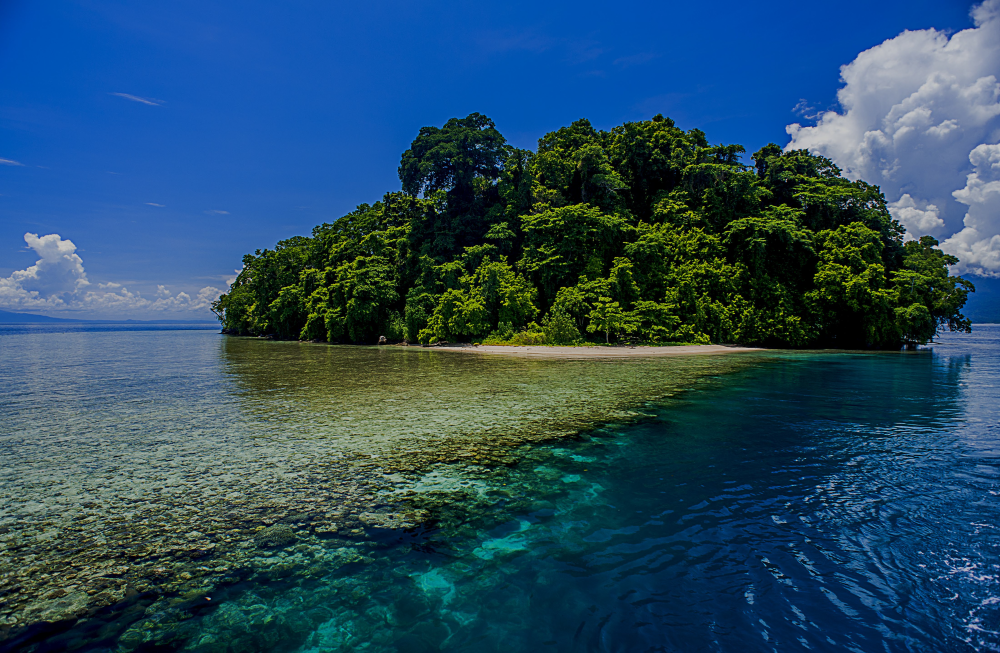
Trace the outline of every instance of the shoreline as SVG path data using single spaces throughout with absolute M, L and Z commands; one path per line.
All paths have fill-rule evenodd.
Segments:
M 561 346 L 539 345 L 526 346 L 458 344 L 428 347 L 433 350 L 477 354 L 487 354 L 564 360 L 610 358 L 640 358 L 756 352 L 767 351 L 761 348 L 719 345 L 637 346 L 633 347 L 611 346 Z

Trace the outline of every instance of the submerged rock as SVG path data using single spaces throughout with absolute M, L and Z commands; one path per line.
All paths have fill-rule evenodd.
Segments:
M 295 532 L 289 527 L 285 525 L 279 524 L 265 528 L 257 533 L 253 538 L 253 542 L 258 548 L 279 547 L 286 546 L 297 539 Z

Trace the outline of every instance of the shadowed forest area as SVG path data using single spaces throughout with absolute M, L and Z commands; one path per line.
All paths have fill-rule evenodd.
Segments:
M 331 223 L 244 257 L 242 271 L 213 307 L 227 333 L 346 343 L 374 343 L 381 337 L 412 342 L 472 341 L 494 344 L 571 344 L 580 342 L 721 343 L 783 347 L 893 348 L 928 342 L 941 329 L 970 331 L 970 323 L 960 312 L 974 284 L 947 271 L 957 259 L 940 251 L 931 236 L 904 242 L 904 228 L 891 217 L 879 187 L 842 177 L 840 169 L 826 158 L 769 144 L 751 156 L 752 165 L 743 164 L 741 145 L 711 145 L 700 129 L 684 131 L 663 115 L 601 131 L 582 119 L 540 138 L 536 152 L 511 147 L 488 117 L 475 113 L 437 127 L 424 127 L 402 157 L 399 172 L 402 188 Z

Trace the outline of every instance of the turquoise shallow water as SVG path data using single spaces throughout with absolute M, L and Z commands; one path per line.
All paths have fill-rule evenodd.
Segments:
M 447 489 L 435 505 L 422 504 L 430 520 L 409 528 L 374 528 L 336 543 L 337 556 L 312 554 L 305 543 L 267 548 L 266 555 L 289 563 L 213 584 L 209 602 L 204 592 L 172 604 L 153 592 L 136 593 L 71 624 L 10 629 L 0 646 L 35 650 L 582 651 L 931 651 L 1000 650 L 1000 327 L 980 325 L 972 335 L 948 335 L 928 350 L 905 353 L 777 353 L 703 374 L 674 396 L 640 406 L 643 415 L 586 429 L 575 437 L 521 444 L 511 451 L 510 464 L 484 467 L 444 464 L 417 469 L 399 489 L 432 495 L 435 488 Z M 124 392 L 62 411 L 137 429 L 148 428 L 150 393 L 193 378 L 215 388 L 213 364 L 228 370 L 232 405 L 198 407 L 218 416 L 217 432 L 236 439 L 223 425 L 262 405 L 265 417 L 283 424 L 265 387 L 257 400 L 224 348 L 217 358 L 192 357 L 200 366 L 193 373 L 178 359 L 175 377 L 128 382 Z M 5 418 L 26 433 L 27 416 L 40 415 L 46 406 L 20 404 Z M 185 344 L 219 348 L 217 335 L 196 333 Z M 3 455 L 28 446 L 22 439 L 3 439 Z M 7 386 L 5 400 L 31 402 Z M 242 447 L 216 441 L 212 445 L 234 454 Z

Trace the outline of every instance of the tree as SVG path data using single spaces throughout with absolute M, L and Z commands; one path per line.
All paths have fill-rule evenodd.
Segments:
M 674 190 L 681 183 L 684 167 L 692 162 L 696 147 L 682 130 L 676 127 L 673 120 L 657 114 L 650 121 L 632 122 L 613 128 L 606 142 L 610 162 L 619 173 L 628 191 L 623 194 L 628 210 L 641 219 L 650 219 L 658 198 Z
M 618 302 L 612 301 L 610 297 L 600 297 L 589 314 L 590 323 L 587 328 L 587 332 L 604 332 L 606 336 L 606 343 L 609 343 L 610 333 L 634 332 L 638 325 L 638 319 L 632 314 L 626 312 L 621 309 Z
M 975 286 L 964 278 L 948 276 L 948 266 L 957 264 L 960 260 L 937 249 L 938 241 L 931 236 L 923 236 L 917 241 L 907 242 L 904 247 L 903 268 L 892 275 L 897 295 L 895 312 L 898 329 L 905 344 L 909 346 L 928 342 L 944 327 L 952 331 L 971 332 L 971 322 L 960 313 L 966 302 L 969 292 L 975 292 Z
M 522 223 L 525 233 L 523 254 L 519 265 L 541 291 L 544 303 L 551 303 L 560 288 L 570 285 L 583 273 L 591 278 L 603 276 L 622 246 L 628 226 L 619 215 L 603 213 L 599 208 L 584 204 L 579 204 L 522 216 Z
M 403 153 L 398 171 L 404 192 L 414 197 L 422 192 L 428 198 L 443 192 L 446 207 L 432 215 L 428 230 L 433 235 L 432 246 L 426 253 L 449 258 L 466 246 L 480 244 L 486 229 L 485 217 L 490 205 L 499 201 L 499 192 L 494 183 L 500 175 L 502 164 L 511 150 L 490 118 L 474 112 L 465 118 L 452 118 L 441 128 L 431 126 L 423 127 L 409 149 Z
M 506 152 L 506 141 L 489 118 L 478 113 L 473 113 L 465 118 L 452 118 L 441 128 L 430 126 L 421 128 L 417 137 L 403 154 L 398 173 L 405 192 L 414 196 L 421 192 L 427 195 L 442 189 L 462 197 L 470 192 L 474 181 L 478 176 L 492 181 L 499 176 L 501 162 Z
M 623 203 L 619 192 L 628 187 L 612 164 L 605 148 L 607 133 L 596 131 L 588 120 L 581 119 L 538 140 L 538 153 L 531 159 L 531 168 L 535 181 L 534 193 L 541 208 L 550 207 L 556 208 L 571 204 L 589 203 L 606 211 L 613 211 Z
M 815 288 L 806 293 L 806 298 L 817 314 L 820 336 L 839 347 L 856 348 L 887 346 L 899 340 L 895 322 L 894 301 L 881 256 L 883 246 L 878 233 L 858 222 L 818 233 L 819 264 L 814 279 Z
M 561 345 L 572 344 L 580 340 L 581 335 L 572 316 L 561 305 L 555 305 L 542 321 L 542 329 L 548 344 Z

